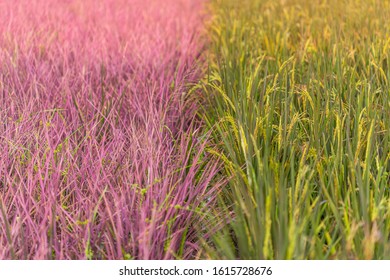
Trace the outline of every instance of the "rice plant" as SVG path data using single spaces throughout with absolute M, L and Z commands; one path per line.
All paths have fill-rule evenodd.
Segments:
M 168 0 L 163 7 L 158 0 L 105 0 L 101 1 L 85 0 L 58 1 L 54 0 L 14 1 L 0 0 L 0 259 L 171 259 L 196 258 L 200 251 L 198 233 L 204 231 L 203 208 L 213 205 L 218 182 L 213 181 L 218 169 L 218 162 L 212 159 L 214 155 L 203 152 L 208 142 L 197 114 L 199 98 L 192 85 L 203 75 L 205 60 L 202 54 L 205 40 L 202 34 L 203 1 L 181 0 Z
M 224 170 L 218 175 L 229 179 L 214 211 L 220 218 L 209 217 L 221 228 L 211 244 L 207 244 L 207 258 L 245 259 L 390 259 L 390 253 L 390 71 L 389 67 L 390 43 L 390 2 L 379 0 L 274 0 L 213 0 L 210 5 L 214 15 L 210 25 L 211 44 L 209 54 L 210 63 L 209 70 L 201 86 L 210 103 L 203 112 L 213 136 L 216 147 L 210 150 L 224 162 Z
M 390 71 L 389 66 L 390 44 L 390 0 L 182 0 L 88 0 L 0 0 L 0 259 L 390 259 Z

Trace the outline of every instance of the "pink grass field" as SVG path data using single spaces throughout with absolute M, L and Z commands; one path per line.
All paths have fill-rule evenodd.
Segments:
M 204 59 L 201 54 L 205 42 L 202 35 L 205 16 L 203 1 L 194 0 L 0 0 L 0 259 L 191 259 L 199 257 L 199 238 L 203 229 L 200 224 L 204 209 L 214 203 L 218 182 L 212 182 L 219 165 L 205 150 L 207 139 L 202 133 L 202 123 L 196 116 L 198 95 L 191 87 L 203 74 Z

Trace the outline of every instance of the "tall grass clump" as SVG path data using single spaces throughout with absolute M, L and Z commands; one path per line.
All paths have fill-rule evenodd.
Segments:
M 200 251 L 198 235 L 206 230 L 202 222 L 204 209 L 212 207 L 218 184 L 213 178 L 218 169 L 212 154 L 205 152 L 208 143 L 197 114 L 198 96 L 192 86 L 203 73 L 204 58 L 201 54 L 204 40 L 202 36 L 203 1 L 181 0 L 168 0 L 163 3 L 156 0 L 81 0 L 62 1 L 52 0 L 16 1 L 0 1 L 0 259 L 177 259 L 196 258 Z
M 218 219 L 213 220 L 222 228 L 208 247 L 208 257 L 234 259 L 390 259 L 390 59 L 390 2 L 379 0 L 269 0 L 255 1 L 213 0 L 211 5 L 215 15 L 210 26 L 211 40 L 210 58 L 211 65 L 203 86 L 210 105 L 204 113 L 216 146 L 210 152 L 216 154 L 224 163 L 224 168 L 220 175 L 229 179 L 215 210 L 225 221 L 222 225 Z

